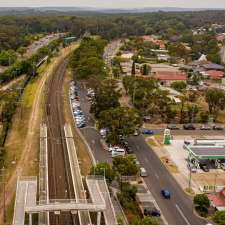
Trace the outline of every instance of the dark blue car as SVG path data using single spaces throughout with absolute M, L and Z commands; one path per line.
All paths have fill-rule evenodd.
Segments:
M 154 133 L 152 130 L 148 129 L 143 129 L 142 132 L 142 134 L 149 135 L 153 135 Z
M 161 190 L 161 192 L 162 196 L 166 199 L 170 199 L 171 197 L 171 195 L 169 191 L 165 189 Z

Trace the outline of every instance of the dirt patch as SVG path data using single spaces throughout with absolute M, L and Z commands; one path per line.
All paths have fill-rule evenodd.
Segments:
M 87 147 L 86 146 L 79 134 L 74 126 L 74 123 L 73 118 L 71 112 L 69 100 L 68 96 L 69 90 L 69 82 L 72 78 L 72 75 L 69 69 L 68 68 L 64 81 L 64 113 L 65 121 L 71 125 L 72 130 L 74 138 L 75 145 L 77 149 L 78 159 L 80 163 L 81 173 L 83 176 L 88 175 L 92 166 L 92 162 L 89 156 Z
M 168 169 L 171 173 L 177 173 L 178 172 L 177 167 L 172 161 L 171 159 L 170 161 L 170 158 L 166 156 L 162 156 L 161 158 L 160 156 L 160 159 L 163 163 Z

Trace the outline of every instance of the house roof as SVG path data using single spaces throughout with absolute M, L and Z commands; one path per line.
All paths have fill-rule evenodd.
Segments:
M 225 201 L 218 193 L 216 194 L 208 194 L 208 197 L 211 202 L 212 203 L 214 207 L 223 206 L 225 206 Z
M 208 70 L 223 70 L 224 68 L 224 66 L 217 64 L 213 63 L 210 63 L 202 65 L 202 67 Z
M 187 77 L 185 73 L 178 72 L 166 71 L 159 71 L 161 72 L 157 72 L 155 76 L 156 79 L 159 80 L 176 81 L 186 81 L 187 79 Z
M 222 71 L 212 70 L 207 71 L 206 73 L 210 78 L 215 79 L 219 79 L 223 77 L 224 77 L 225 73 Z

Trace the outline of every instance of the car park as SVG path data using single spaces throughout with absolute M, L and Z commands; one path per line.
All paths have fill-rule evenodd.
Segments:
M 144 208 L 144 215 L 147 216 L 160 217 L 161 215 L 160 211 L 158 209 L 154 208 Z
M 167 129 L 174 130 L 179 130 L 180 128 L 173 124 L 168 124 L 167 127 Z
M 196 129 L 193 124 L 184 124 L 183 127 L 183 129 L 188 130 L 195 130 Z
M 167 190 L 166 189 L 162 189 L 161 191 L 161 195 L 166 199 L 170 199 L 171 197 L 171 193 Z
M 146 128 L 142 130 L 142 134 L 147 135 L 153 135 L 154 133 L 152 130 L 148 129 L 146 129 Z

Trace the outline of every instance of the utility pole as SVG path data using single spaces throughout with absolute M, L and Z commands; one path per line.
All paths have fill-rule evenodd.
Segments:
M 137 84 L 135 79 L 133 93 L 133 97 L 132 102 L 134 107 L 135 99 L 136 92 Z
M 218 173 L 216 171 L 214 179 L 214 193 L 216 193 L 216 189 L 217 179 Z
M 191 191 L 191 187 L 192 175 L 191 168 L 189 168 L 189 191 Z

